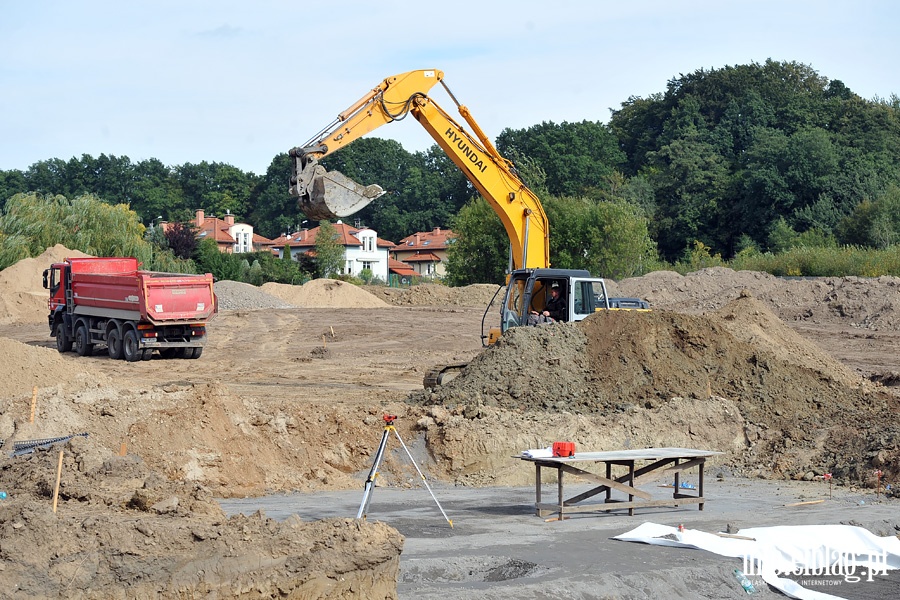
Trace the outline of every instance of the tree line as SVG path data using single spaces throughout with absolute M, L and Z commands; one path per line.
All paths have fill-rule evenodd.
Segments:
M 586 268 L 599 275 L 618 278 L 696 261 L 699 253 L 721 261 L 783 253 L 799 248 L 853 248 L 886 252 L 898 246 L 900 233 L 900 98 L 864 100 L 837 80 L 829 80 L 805 64 L 770 61 L 695 72 L 669 80 L 665 90 L 645 98 L 631 97 L 612 113 L 609 122 L 543 123 L 524 129 L 504 129 L 495 140 L 499 152 L 513 161 L 526 184 L 539 195 L 551 222 L 551 261 L 560 268 Z M 28 192 L 71 199 L 90 193 L 112 206 L 125 205 L 145 227 L 158 218 L 189 222 L 198 208 L 211 215 L 234 214 L 268 238 L 298 229 L 305 219 L 287 190 L 291 167 L 288 154 L 278 154 L 261 176 L 216 162 L 167 166 L 154 158 L 134 163 L 126 157 L 106 156 L 43 160 L 24 170 L 0 171 L 0 213 L 14 194 Z M 497 217 L 438 146 L 412 154 L 393 141 L 366 137 L 321 161 L 328 170 L 337 170 L 363 184 L 377 183 L 389 192 L 351 218 L 376 230 L 381 238 L 396 241 L 417 231 L 451 227 L 460 237 L 450 253 L 450 283 L 500 282 L 506 265 L 508 241 Z M 0 228 L 0 236 L 16 233 Z

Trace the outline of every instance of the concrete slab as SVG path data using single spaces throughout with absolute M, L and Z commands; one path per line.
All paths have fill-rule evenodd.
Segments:
M 758 526 L 813 524 L 852 524 L 866 527 L 879 535 L 896 535 L 900 526 L 900 501 L 876 497 L 871 491 L 837 489 L 830 498 L 827 484 L 822 483 L 708 478 L 705 511 L 690 506 L 640 509 L 632 518 L 624 512 L 576 514 L 565 520 L 548 522 L 534 515 L 534 488 L 461 488 L 429 483 L 454 526 L 452 530 L 424 486 L 407 489 L 375 487 L 367 518 L 387 522 L 405 535 L 398 592 L 400 599 L 547 599 L 551 598 L 612 599 L 722 599 L 747 597 L 732 573 L 742 562 L 702 551 L 660 547 L 609 539 L 647 521 L 715 532 Z M 362 485 L 359 490 L 284 495 L 220 501 L 227 514 L 250 513 L 260 509 L 276 520 L 295 514 L 305 520 L 356 516 L 362 496 Z M 808 588 L 846 598 L 871 600 L 900 597 L 900 573 L 893 572 L 872 582 L 849 583 L 838 578 L 806 578 Z M 756 577 L 759 598 L 783 596 Z M 817 500 L 824 502 L 791 506 L 786 505 Z M 672 493 L 661 488 L 653 494 Z

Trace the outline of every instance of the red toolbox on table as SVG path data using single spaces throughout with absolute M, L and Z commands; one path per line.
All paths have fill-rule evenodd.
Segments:
M 554 457 L 572 457 L 575 453 L 575 446 L 574 442 L 554 442 L 552 446 L 552 453 Z

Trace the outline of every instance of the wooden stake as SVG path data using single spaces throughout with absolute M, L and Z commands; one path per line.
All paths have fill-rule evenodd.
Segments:
M 711 384 L 708 377 L 707 378 L 707 397 L 710 398 L 711 398 L 712 394 L 711 393 Z
M 330 329 L 332 338 L 336 337 L 335 336 L 334 329 L 333 331 L 333 326 L 330 326 Z
M 751 537 L 738 535 L 734 534 L 720 533 L 714 533 L 719 537 L 735 539 L 739 539 L 751 541 L 756 541 L 756 539 Z
M 323 348 L 326 348 L 327 346 L 326 337 L 323 333 L 322 338 L 323 344 Z
M 58 496 L 60 484 L 61 477 L 61 473 L 63 461 L 63 450 L 60 450 L 59 455 L 57 473 L 56 482 L 54 490 L 53 499 L 53 512 L 56 513 L 57 509 Z
M 123 457 L 127 455 L 127 444 L 126 442 L 122 442 L 120 447 L 119 456 Z
M 806 505 L 810 505 L 817 504 L 825 502 L 825 500 L 816 500 L 812 501 L 809 501 L 799 502 L 787 504 L 783 505 L 786 507 L 792 507 Z
M 30 423 L 34 423 L 36 410 L 37 386 L 34 386 L 33 389 L 30 414 Z

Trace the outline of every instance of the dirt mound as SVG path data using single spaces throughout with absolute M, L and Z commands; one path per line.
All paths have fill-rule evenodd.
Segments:
M 109 455 L 88 438 L 76 438 L 64 446 L 58 513 L 52 511 L 58 456 L 56 449 L 0 462 L 0 477 L 10 497 L 0 504 L 0 534 L 4 539 L 0 554 L 5 593 L 18 598 L 82 597 L 86 598 L 233 597 L 256 599 L 277 597 L 362 598 L 396 598 L 396 583 L 403 540 L 397 531 L 384 524 L 348 519 L 331 519 L 304 524 L 295 516 L 279 523 L 260 514 L 226 518 L 208 490 L 193 482 L 171 482 L 152 470 L 135 455 Z
M 691 313 L 699 313 L 717 310 L 738 296 L 745 289 L 766 305 L 783 321 L 798 321 L 812 323 L 843 323 L 864 329 L 900 332 L 900 278 L 887 276 L 875 278 L 845 277 L 803 278 L 781 278 L 755 271 L 737 271 L 716 266 L 684 275 L 669 271 L 660 271 L 610 284 L 617 294 L 644 298 L 655 308 Z
M 3 377 L 0 386 L 0 439 L 25 439 L 14 423 L 30 421 L 31 403 L 35 386 L 38 390 L 35 403 L 37 429 L 34 425 L 25 435 L 30 439 L 57 437 L 85 430 L 87 423 L 79 407 L 69 402 L 57 404 L 52 400 L 64 393 L 75 400 L 111 382 L 105 374 L 92 371 L 87 363 L 61 356 L 55 349 L 36 347 L 6 338 L 0 338 L 0 356 L 4 356 Z
M 852 388 L 861 386 L 860 376 L 796 333 L 781 320 L 763 303 L 753 298 L 746 289 L 740 292 L 737 299 L 730 302 L 715 312 L 715 317 L 722 320 L 724 327 L 737 339 L 771 353 L 787 365 L 794 365 L 798 368 L 824 373 L 844 386 Z
M 265 292 L 282 299 L 294 306 L 308 308 L 386 308 L 388 304 L 358 286 L 338 280 L 330 279 L 313 279 L 300 286 L 281 284 L 270 282 L 263 285 L 261 289 Z
M 405 288 L 392 288 L 381 286 L 363 286 L 366 290 L 390 304 L 398 306 L 469 306 L 486 307 L 495 295 L 499 287 L 492 284 L 475 284 L 459 287 L 452 287 L 436 284 L 421 284 Z M 502 292 L 498 296 L 502 301 Z
M 0 324 L 19 323 L 29 323 L 46 321 L 48 312 L 47 301 L 49 294 L 43 287 L 42 272 L 54 262 L 59 262 L 68 257 L 85 257 L 90 256 L 78 251 L 70 250 L 61 245 L 56 245 L 36 257 L 21 260 L 0 272 Z
M 898 401 L 869 382 L 857 376 L 783 325 L 763 304 L 744 294 L 715 314 L 691 315 L 661 310 L 645 313 L 618 311 L 598 313 L 579 323 L 516 328 L 505 333 L 499 342 L 471 362 L 460 376 L 434 391 L 412 393 L 410 402 L 461 408 L 465 416 L 479 415 L 479 406 L 542 415 L 561 412 L 605 418 L 641 414 L 643 436 L 656 421 L 663 439 L 666 424 L 658 418 L 673 402 L 728 402 L 735 411 L 730 416 L 728 407 L 717 412 L 720 421 L 709 426 L 704 445 L 718 443 L 732 451 L 731 463 L 744 471 L 776 477 L 802 475 L 836 459 L 841 476 L 863 477 L 866 454 L 891 447 L 882 460 L 900 457 L 900 429 L 890 423 Z M 744 432 L 744 448 L 731 448 L 732 433 L 729 421 Z M 676 420 L 696 433 L 693 408 Z M 618 447 L 631 447 L 631 435 L 625 435 Z M 836 457 L 832 451 L 839 444 L 846 454 Z M 724 437 L 715 433 L 716 428 L 726 430 Z

